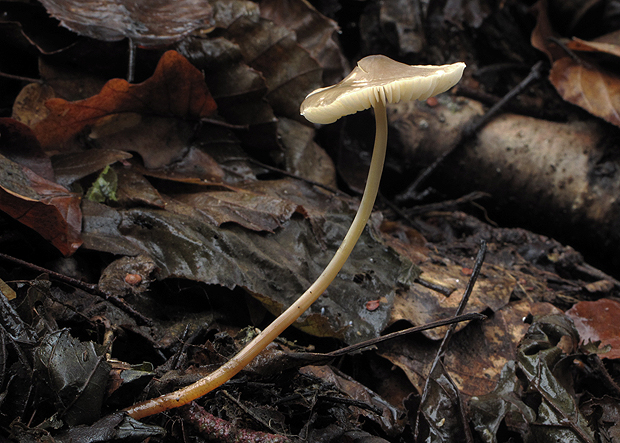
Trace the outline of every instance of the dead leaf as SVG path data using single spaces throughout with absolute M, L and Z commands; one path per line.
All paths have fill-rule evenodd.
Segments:
M 620 57 L 620 30 L 594 39 L 590 41 L 583 40 L 579 38 L 575 37 L 565 45 L 570 49 L 575 51 L 604 53 L 612 55 L 616 57 Z
M 98 125 L 97 132 L 99 136 L 103 130 L 101 126 L 107 126 L 108 133 L 124 129 L 140 120 L 141 115 L 153 118 L 152 124 L 144 133 L 157 129 L 164 119 L 191 119 L 196 121 L 213 115 L 216 109 L 216 105 L 208 90 L 201 73 L 183 57 L 174 51 L 168 51 L 162 57 L 152 77 L 140 84 L 133 85 L 122 79 L 113 79 L 107 82 L 101 92 L 97 95 L 81 101 L 69 102 L 59 98 L 50 100 L 46 104 L 50 110 L 50 115 L 33 129 L 45 150 L 60 149 L 79 134 Z M 169 148 L 165 138 L 159 151 Z M 127 117 L 136 116 L 135 120 L 128 121 Z M 176 129 L 176 122 L 168 124 Z M 118 114 L 124 116 L 119 120 Z
M 56 175 L 56 181 L 63 186 L 67 186 L 116 162 L 126 160 L 132 157 L 129 152 L 106 149 L 104 150 L 90 150 L 54 155 L 52 159 L 53 168 Z
M 55 92 L 50 86 L 37 83 L 30 83 L 21 90 L 14 102 L 12 112 L 12 118 L 16 119 L 32 128 L 42 120 L 49 114 L 49 110 L 43 105 L 46 101 L 55 97 Z
M 549 77 L 551 82 L 565 100 L 581 107 L 590 113 L 620 127 L 620 76 L 605 71 L 574 60 L 568 57 L 564 57 L 553 64 Z
M 579 332 L 580 340 L 585 343 L 600 341 L 602 346 L 611 345 L 611 351 L 600 355 L 603 359 L 616 359 L 620 358 L 620 324 L 617 322 L 620 315 L 620 302 L 604 298 L 596 301 L 583 301 L 576 304 L 570 309 L 566 313 L 573 321 L 578 332 Z
M 291 118 L 300 118 L 299 111 L 299 105 L 308 93 L 322 85 L 322 69 L 309 53 L 298 44 L 294 33 L 268 20 L 260 18 L 256 20 L 249 17 L 241 17 L 230 25 L 224 34 L 225 38 L 239 45 L 243 58 L 248 65 L 262 74 L 265 78 L 268 88 L 266 98 L 277 114 Z
M 213 26 L 212 10 L 209 0 L 140 0 L 136 1 L 110 0 L 104 2 L 95 0 L 42 0 L 41 2 L 50 14 L 61 22 L 61 25 L 81 35 L 104 41 L 115 41 L 128 38 L 138 45 L 149 46 L 163 45 L 173 43 L 194 30 L 201 28 L 205 29 Z
M 100 415 L 102 403 L 106 392 L 106 388 L 110 366 L 104 358 L 97 355 L 94 342 L 80 342 L 72 337 L 67 329 L 62 329 L 49 334 L 44 338 L 34 354 L 34 366 L 37 372 L 39 383 L 44 384 L 50 389 L 57 404 L 59 415 L 70 426 L 87 423 L 91 423 Z
M 375 393 L 352 378 L 328 366 L 305 366 L 299 371 L 306 376 L 318 378 L 324 383 L 331 385 L 343 394 L 350 398 L 367 405 L 371 408 L 381 412 L 380 415 L 358 407 L 353 408 L 355 413 L 377 422 L 388 435 L 397 435 L 401 430 L 398 421 L 400 411 Z
M 250 230 L 273 232 L 283 224 L 296 211 L 297 205 L 290 201 L 241 189 L 234 191 L 217 191 L 183 194 L 172 194 L 174 199 L 196 209 L 217 226 L 230 222 L 234 222 Z
M 229 288 L 242 287 L 262 303 L 271 313 L 278 314 L 290 305 L 322 271 L 339 245 L 351 222 L 354 212 L 349 205 L 354 202 L 335 196 L 326 203 L 324 194 L 301 182 L 288 179 L 278 186 L 273 182 L 263 187 L 277 189 L 270 195 L 302 205 L 308 214 L 304 217 L 291 217 L 272 234 L 258 234 L 231 222 L 218 228 L 194 208 L 186 205 L 174 208 L 169 203 L 166 211 L 143 208 L 119 210 L 91 203 L 82 205 L 85 215 L 83 238 L 89 249 L 103 250 L 117 254 L 134 255 L 138 251 L 152 257 L 160 270 L 158 278 L 183 278 Z M 387 248 L 366 230 L 338 277 L 326 292 L 298 322 L 297 327 L 314 335 L 339 337 L 350 342 L 358 342 L 366 338 L 376 337 L 386 326 L 397 282 L 403 269 L 410 270 L 411 264 L 392 250 Z M 378 310 L 370 312 L 366 308 L 366 302 L 385 297 Z
M 70 192 L 62 186 L 44 179 L 27 168 L 20 166 L 5 157 L 0 157 L 0 209 L 21 223 L 35 230 L 44 238 L 49 241 L 62 253 L 67 256 L 73 254 L 81 245 L 80 233 L 82 217 L 80 209 L 80 199 L 78 195 Z
M 51 160 L 43 151 L 38 141 L 28 126 L 11 118 L 0 118 L 0 154 L 13 161 L 28 168 L 38 175 L 47 180 L 54 181 L 54 173 Z
M 522 320 L 530 314 L 535 315 L 557 314 L 562 312 L 549 303 L 533 303 L 523 300 L 506 305 L 487 320 L 470 324 L 454 336 L 445 357 L 444 366 L 462 393 L 469 396 L 485 394 L 493 390 L 498 380 L 502 369 L 509 360 L 514 359 L 517 345 L 530 326 Z M 400 339 L 379 346 L 379 353 L 405 372 L 414 386 L 421 392 L 439 343 L 430 343 L 425 340 Z
M 438 257 L 431 253 L 426 262 L 417 264 L 423 272 L 420 277 L 425 283 L 411 283 L 409 290 L 403 290 L 399 291 L 395 300 L 391 321 L 406 320 L 415 325 L 421 325 L 442 318 L 446 318 L 453 315 L 461 299 L 469 278 L 461 275 L 462 266 L 453 262 L 447 257 Z M 466 312 L 481 312 L 489 308 L 496 312 L 508 303 L 511 294 L 516 284 L 515 278 L 505 272 L 504 267 L 488 264 L 484 264 L 478 280 L 473 290 Z M 442 338 L 447 327 L 442 327 L 423 332 L 427 336 L 436 340 Z M 440 292 L 431 286 L 443 287 L 446 292 Z
M 330 156 L 314 141 L 315 129 L 296 121 L 283 117 L 278 120 L 278 134 L 284 149 L 284 159 L 287 171 L 301 177 L 335 188 L 337 187 L 335 166 Z
M 537 16 L 537 22 L 531 37 L 532 45 L 538 49 L 546 53 L 552 63 L 552 67 L 549 74 L 549 79 L 563 99 L 584 109 L 592 114 L 605 120 L 620 127 L 620 99 L 618 93 L 620 89 L 620 77 L 615 72 L 604 69 L 595 59 L 579 60 L 569 57 L 565 50 L 555 42 L 560 36 L 553 26 L 549 19 L 546 0 L 541 0 L 534 6 Z M 601 41 L 588 42 L 578 39 L 567 41 L 567 46 L 573 50 L 591 53 L 598 52 L 618 56 L 620 49 L 616 43 L 617 37 L 613 35 L 603 36 Z
M 319 63 L 323 69 L 323 82 L 327 85 L 335 84 L 343 78 L 349 71 L 347 62 L 335 38 L 339 30 L 338 23 L 326 17 L 314 8 L 309 2 L 301 0 L 260 0 L 260 13 L 261 17 L 268 19 L 279 25 L 295 32 L 297 42 L 311 54 Z

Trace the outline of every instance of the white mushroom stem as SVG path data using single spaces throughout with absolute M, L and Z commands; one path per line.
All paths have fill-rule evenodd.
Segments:
M 195 383 L 179 390 L 135 405 L 125 411 L 132 417 L 138 419 L 184 405 L 206 394 L 229 380 L 246 366 L 277 337 L 292 324 L 314 303 L 333 281 L 345 263 L 362 233 L 371 214 L 377 195 L 385 158 L 387 141 L 387 119 L 385 103 L 380 100 L 374 105 L 376 125 L 375 143 L 366 185 L 357 213 L 339 248 L 330 262 L 314 283 L 286 310 L 237 354 L 221 367 Z M 380 99 L 386 99 L 382 93 Z

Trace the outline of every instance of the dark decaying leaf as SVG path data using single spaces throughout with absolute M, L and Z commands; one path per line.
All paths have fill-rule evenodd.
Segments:
M 268 89 L 265 77 L 258 71 L 249 66 L 245 61 L 238 45 L 223 37 L 209 39 L 191 38 L 184 39 L 177 46 L 178 51 L 185 56 L 198 68 L 204 71 L 206 80 L 218 106 L 218 113 L 225 118 L 227 122 L 242 126 L 247 126 L 247 130 L 237 131 L 237 135 L 246 146 L 255 147 L 257 151 L 264 155 L 264 151 L 278 149 L 276 130 L 276 119 L 273 109 L 265 99 Z
M 452 442 L 457 443 L 466 441 L 467 424 L 463 422 L 462 406 L 462 400 L 458 389 L 443 365 L 440 362 L 429 376 L 428 394 L 420 404 L 420 409 L 422 421 L 420 425 L 420 441 L 436 443 L 445 443 Z M 410 418 L 411 423 L 415 423 L 415 417 Z
M 448 0 L 445 4 L 443 12 L 445 20 L 452 22 L 459 26 L 463 26 L 465 25 L 477 28 L 481 26 L 484 20 L 491 12 L 489 5 L 489 3 L 484 0 Z
M 343 394 L 352 399 L 368 405 L 369 409 L 364 409 L 357 407 L 352 407 L 356 414 L 363 416 L 378 423 L 388 435 L 398 435 L 402 430 L 398 420 L 401 412 L 374 392 L 350 377 L 328 366 L 306 366 L 300 369 L 300 373 L 310 377 L 321 379 L 323 383 L 331 385 Z
M 143 440 L 152 437 L 165 435 L 165 430 L 158 426 L 142 423 L 127 416 L 121 412 L 117 412 L 104 417 L 89 426 L 75 426 L 59 434 L 54 436 L 54 441 L 60 443 L 94 443 L 124 440 L 137 441 Z
M 297 43 L 294 33 L 265 19 L 260 18 L 240 17 L 230 25 L 224 34 L 225 37 L 239 46 L 245 62 L 264 76 L 268 87 L 267 99 L 276 114 L 299 119 L 299 105 L 308 93 L 322 85 L 322 70 L 317 61 L 312 58 L 310 54 Z
M 344 57 L 335 38 L 339 30 L 338 23 L 326 17 L 318 11 L 308 2 L 297 0 L 280 1 L 276 0 L 260 0 L 260 13 L 261 17 L 268 19 L 279 25 L 295 32 L 297 42 L 311 54 L 319 63 L 323 69 L 323 81 L 325 85 L 335 84 L 343 78 L 348 72 L 347 67 L 348 63 Z
M 41 177 L 47 180 L 54 181 L 54 173 L 51 160 L 43 151 L 38 141 L 28 126 L 11 118 L 0 118 L 0 154 L 17 163 L 28 168 Z
M 256 193 L 247 190 L 239 189 L 235 191 L 216 191 L 186 194 L 176 194 L 172 195 L 174 199 L 196 209 L 206 216 L 211 221 L 218 226 L 228 222 L 234 222 L 250 230 L 274 232 L 278 228 L 296 211 L 297 205 L 293 202 L 270 196 Z
M 21 223 L 33 229 L 50 242 L 61 252 L 68 256 L 75 252 L 81 244 L 80 234 L 82 218 L 80 208 L 80 197 L 55 183 L 44 179 L 27 168 L 23 167 L 0 155 L 0 209 Z
M 537 423 L 544 426 L 532 426 L 531 431 L 534 437 L 540 441 L 585 442 L 594 442 L 594 436 L 585 418 L 579 409 L 577 401 L 571 394 L 567 387 L 562 385 L 560 379 L 555 376 L 553 370 L 555 365 L 563 355 L 563 350 L 560 346 L 566 347 L 566 341 L 571 348 L 577 344 L 578 334 L 570 320 L 565 315 L 552 315 L 541 318 L 534 322 L 519 346 L 517 354 L 517 362 L 530 391 L 539 397 L 540 403 L 537 409 Z
M 51 390 L 53 397 L 62 419 L 70 425 L 75 425 L 93 422 L 98 418 L 106 390 L 110 366 L 103 357 L 99 357 L 92 342 L 83 343 L 78 341 L 71 336 L 68 330 L 64 329 L 52 333 L 45 337 L 35 353 L 35 369 L 40 376 L 40 380 Z
M 601 435 L 601 441 L 610 441 L 608 442 L 620 441 L 620 405 L 617 399 L 606 395 L 599 399 L 591 399 L 584 403 L 582 409 L 592 428 Z
M 487 395 L 472 398 L 470 404 L 475 429 L 482 440 L 491 443 L 498 441 L 497 433 L 503 421 L 509 430 L 520 433 L 524 441 L 534 441 L 591 442 L 595 441 L 591 429 L 573 397 L 553 369 L 563 355 L 563 348 L 576 345 L 577 333 L 569 319 L 562 314 L 543 316 L 535 319 L 519 346 L 517 354 L 517 363 L 508 362 L 502 372 L 502 376 L 495 390 Z M 536 400 L 524 398 L 526 391 L 535 396 Z
M 198 120 L 212 116 L 216 109 L 216 105 L 208 90 L 201 73 L 183 57 L 174 51 L 168 51 L 162 56 L 152 77 L 142 83 L 133 85 L 122 79 L 109 80 L 98 95 L 76 102 L 68 102 L 62 99 L 50 99 L 46 104 L 50 110 L 50 115 L 34 127 L 35 134 L 45 150 L 60 149 L 84 130 L 89 129 L 99 141 L 104 140 L 107 134 L 115 134 L 139 124 L 142 117 L 153 119 L 144 131 L 157 131 L 163 124 L 163 132 L 167 130 L 173 133 L 179 130 L 187 132 L 192 130 L 180 128 L 180 119 Z M 144 151 L 146 156 L 155 156 L 154 151 L 169 158 L 174 155 L 165 155 L 161 152 L 168 148 L 168 142 L 164 139 L 157 150 L 155 145 L 151 150 Z M 132 150 L 140 150 L 132 141 L 125 139 L 124 146 L 132 146 Z M 141 135 L 130 131 L 128 135 L 135 137 Z M 153 160 L 153 163 L 160 163 L 165 160 Z
M 60 20 L 62 25 L 79 34 L 105 41 L 113 41 L 128 38 L 137 44 L 147 46 L 170 44 L 198 28 L 208 28 L 213 26 L 212 10 L 209 0 L 111 0 L 103 2 L 95 0 L 42 0 L 41 2 L 52 16 Z
M 127 160 L 133 156 L 128 152 L 109 149 L 103 150 L 91 150 L 76 152 L 54 155 L 51 160 L 56 177 L 56 182 L 61 185 L 68 186 L 78 180 L 103 169 L 108 166 L 118 161 Z
M 516 302 L 512 302 L 494 312 L 493 316 L 483 322 L 470 324 L 454 336 L 444 358 L 444 366 L 461 392 L 467 396 L 483 395 L 493 390 L 506 363 L 514 358 L 518 344 L 528 329 L 528 325 L 522 320 L 529 315 L 544 315 L 562 312 L 549 303 L 536 303 L 522 300 Z M 421 391 L 440 342 L 429 343 L 425 340 L 396 340 L 379 346 L 379 353 L 404 371 L 413 385 Z
M 512 360 L 507 362 L 502 370 L 500 378 L 495 389 L 490 393 L 485 395 L 472 397 L 469 404 L 474 429 L 485 443 L 496 443 L 498 430 L 505 420 L 508 429 L 514 432 L 519 432 L 525 435 L 529 432 L 529 424 L 536 421 L 536 413 L 532 408 L 525 404 L 521 397 L 523 393 L 523 386 L 515 375 L 516 362 Z
M 572 319 L 579 334 L 580 338 L 584 343 L 600 341 L 602 346 L 611 345 L 611 349 L 608 353 L 601 354 L 601 358 L 612 359 L 616 359 L 620 358 L 620 325 L 617 320 L 620 316 L 620 302 L 605 298 L 595 301 L 584 301 L 577 303 L 570 309 L 565 314 Z
M 191 212 L 180 213 L 142 208 L 115 210 L 99 205 L 85 204 L 84 238 L 88 248 L 121 254 L 141 252 L 152 257 L 160 269 L 159 278 L 178 277 L 232 288 L 241 287 L 246 289 L 273 313 L 279 313 L 301 294 L 323 269 L 340 243 L 351 222 L 353 213 L 345 200 L 333 198 L 329 207 L 325 207 L 324 195 L 297 181 L 285 180 L 277 186 L 272 186 L 282 194 L 277 196 L 302 205 L 311 218 L 292 217 L 273 234 L 259 235 L 233 224 L 217 227 L 201 216 Z M 353 342 L 377 336 L 386 325 L 397 282 L 401 280 L 401 272 L 409 272 L 414 266 L 371 236 L 374 228 L 363 235 L 343 270 L 324 296 L 311 309 L 297 325 L 302 329 L 319 336 L 337 336 Z M 366 301 L 383 299 L 380 309 L 372 311 L 366 309 Z

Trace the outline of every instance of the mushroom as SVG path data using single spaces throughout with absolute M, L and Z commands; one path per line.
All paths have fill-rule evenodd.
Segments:
M 464 62 L 440 66 L 410 66 L 381 55 L 364 57 L 349 75 L 336 85 L 319 89 L 309 94 L 301 105 L 300 111 L 310 122 L 322 124 L 334 123 L 340 117 L 373 107 L 375 111 L 376 128 L 375 143 L 366 186 L 356 215 L 339 248 L 330 262 L 314 283 L 286 310 L 237 354 L 221 367 L 195 383 L 179 390 L 132 406 L 125 411 L 132 417 L 137 419 L 187 404 L 225 383 L 240 371 L 315 302 L 332 282 L 346 261 L 360 236 L 372 211 L 382 172 L 387 142 L 387 126 L 386 103 L 424 99 L 448 90 L 460 80 L 465 66 Z

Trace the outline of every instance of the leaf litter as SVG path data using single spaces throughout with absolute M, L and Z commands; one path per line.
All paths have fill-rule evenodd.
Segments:
M 151 50 L 161 55 L 151 77 L 138 84 L 108 78 L 99 94 L 78 97 L 50 77 L 44 94 L 38 85 L 14 108 L 14 118 L 31 125 L 42 148 L 21 140 L 10 149 L 2 132 L 4 173 L 2 211 L 36 231 L 68 258 L 47 263 L 77 277 L 99 282 L 99 292 L 92 294 L 41 279 L 28 282 L 27 269 L 3 269 L 3 278 L 17 290 L 13 304 L 3 297 L 0 349 L 9 358 L 0 375 L 1 410 L 17 423 L 1 422 L 17 441 L 48 433 L 58 441 L 106 441 L 129 438 L 180 439 L 182 430 L 168 423 L 139 424 L 113 411 L 132 404 L 146 392 L 152 395 L 194 381 L 231 356 L 253 332 L 239 328 L 252 322 L 262 325 L 285 308 L 310 283 L 332 255 L 355 212 L 356 199 L 277 174 L 253 160 L 275 161 L 322 183 L 335 184 L 335 169 L 321 147 L 313 141 L 315 130 L 299 123 L 297 104 L 328 75 L 337 79 L 346 63 L 333 37 L 337 25 L 303 2 L 291 2 L 288 10 L 276 2 L 212 2 L 204 34 L 185 35 L 190 29 L 150 39 L 130 28 L 116 27 L 111 38 L 132 37 L 143 44 L 176 42 L 175 51 Z M 481 239 L 488 241 L 490 252 L 467 310 L 488 314 L 488 320 L 461 325 L 440 365 L 428 374 L 444 328 L 376 345 L 376 352 L 405 377 L 397 394 L 367 387 L 366 352 L 340 360 L 341 372 L 329 366 L 307 366 L 298 357 L 315 346 L 309 336 L 290 331 L 299 343 L 280 340 L 242 376 L 182 416 L 196 426 L 211 413 L 209 436 L 242 426 L 238 437 L 272 439 L 298 436 L 313 441 L 372 438 L 407 439 L 420 407 L 428 427 L 422 433 L 428 441 L 458 441 L 472 425 L 476 439 L 502 442 L 506 438 L 594 441 L 595 436 L 615 436 L 619 391 L 601 358 L 615 333 L 601 330 L 589 336 L 577 321 L 577 330 L 561 312 L 585 296 L 614 293 L 614 279 L 591 271 L 577 253 L 552 240 L 520 230 L 495 229 L 459 212 L 421 216 L 432 242 L 416 230 L 376 214 L 337 281 L 295 327 L 322 340 L 316 346 L 328 349 L 342 342 L 359 343 L 405 324 L 417 325 L 452 316 L 471 272 L 471 259 Z M 613 41 L 573 40 L 566 45 L 576 51 L 617 55 Z M 104 297 L 120 297 L 150 320 L 146 324 Z M 490 13 L 484 2 L 471 2 L 477 29 Z M 453 7 L 442 14 L 462 26 L 464 13 Z M 33 136 L 13 120 L 2 123 L 28 140 Z M 575 74 L 560 64 L 553 67 L 575 87 Z M 430 376 L 431 394 L 419 404 L 419 394 Z M 81 269 L 95 256 L 103 272 Z M 585 319 L 584 305 L 576 304 L 569 316 Z M 609 120 L 614 105 L 601 111 L 585 108 Z M 94 37 L 106 39 L 97 28 L 82 24 Z M 319 167 L 307 169 L 308 158 L 317 159 Z M 306 15 L 321 26 L 303 26 Z M 607 394 L 594 386 L 605 379 Z M 381 397 L 405 400 L 392 405 Z M 578 345 L 579 337 L 596 342 Z

